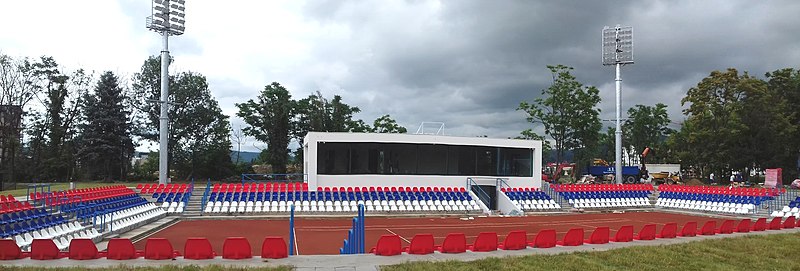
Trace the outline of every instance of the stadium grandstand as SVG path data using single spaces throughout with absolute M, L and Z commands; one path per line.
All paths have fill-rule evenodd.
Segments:
M 162 184 L 142 183 L 132 187 L 116 185 L 95 188 L 29 192 L 27 197 L 0 196 L 0 264 L 16 264 L 31 260 L 67 259 L 78 260 L 126 260 L 143 258 L 148 260 L 251 259 L 286 259 L 281 263 L 292 265 L 292 257 L 299 255 L 350 254 L 401 255 L 452 254 L 573 247 L 683 238 L 788 229 L 798 227 L 800 200 L 796 192 L 778 188 L 739 188 L 704 186 L 632 184 L 552 184 L 542 181 L 542 142 L 530 140 L 473 138 L 430 135 L 337 133 L 310 133 L 304 139 L 305 173 L 297 175 L 247 175 L 234 184 L 212 181 Z

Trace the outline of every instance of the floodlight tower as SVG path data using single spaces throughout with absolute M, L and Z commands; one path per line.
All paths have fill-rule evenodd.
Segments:
M 183 34 L 185 29 L 184 22 L 185 24 L 185 0 L 153 0 L 151 8 L 151 16 L 147 17 L 146 24 L 148 29 L 161 34 L 163 38 L 161 57 L 161 99 L 157 102 L 160 104 L 159 155 L 159 183 L 163 184 L 167 183 L 168 169 L 168 137 L 169 119 L 168 115 L 169 105 L 169 75 L 168 70 L 170 58 L 168 48 L 168 39 L 170 35 L 177 36 Z
M 621 121 L 621 105 L 622 101 L 621 96 L 621 66 L 627 64 L 633 64 L 632 27 L 616 25 L 613 29 L 605 25 L 602 31 L 602 64 L 606 66 L 614 65 L 616 72 L 615 82 L 616 94 L 616 120 L 615 143 L 616 156 L 615 171 L 615 178 L 617 183 L 622 183 L 622 133 L 620 119 Z

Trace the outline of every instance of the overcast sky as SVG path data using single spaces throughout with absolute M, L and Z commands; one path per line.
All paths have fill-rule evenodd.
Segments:
M 674 123 L 682 123 L 680 100 L 688 89 L 714 70 L 732 67 L 762 77 L 765 72 L 787 67 L 799 68 L 800 54 L 800 1 L 388 1 L 240 1 L 186 0 L 186 34 L 170 38 L 170 50 L 175 60 L 169 71 L 196 71 L 205 75 L 225 114 L 232 116 L 233 129 L 246 124 L 235 116 L 236 104 L 256 97 L 265 84 L 275 81 L 281 83 L 299 100 L 318 90 L 327 98 L 339 93 L 347 103 L 363 109 L 357 116 L 369 123 L 380 115 L 389 114 L 413 133 L 422 122 L 444 122 L 447 135 L 467 136 L 512 137 L 527 128 L 542 129 L 526 122 L 524 113 L 515 110 L 520 101 L 530 101 L 552 82 L 546 64 L 562 64 L 574 67 L 574 73 L 582 83 L 599 87 L 603 120 L 614 118 L 614 69 L 600 65 L 600 36 L 603 26 L 626 25 L 634 28 L 634 65 L 623 67 L 623 109 L 638 104 L 666 103 Z M 151 14 L 148 0 L 36 0 L 23 1 L 1 2 L 0 52 L 17 57 L 53 56 L 65 69 L 109 70 L 129 79 L 148 56 L 160 53 L 161 37 L 145 28 L 145 17 Z M 264 146 L 251 140 L 245 150 Z

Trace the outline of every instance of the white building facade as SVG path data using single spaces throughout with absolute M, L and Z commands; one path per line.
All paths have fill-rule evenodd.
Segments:
M 304 157 L 304 170 L 310 189 L 314 190 L 318 187 L 384 187 L 388 186 L 405 187 L 465 187 L 469 177 L 479 185 L 494 185 L 497 179 L 503 179 L 510 187 L 541 187 L 542 157 L 542 142 L 533 140 L 501 139 L 474 137 L 459 137 L 434 135 L 358 133 L 331 133 L 309 132 L 303 141 Z

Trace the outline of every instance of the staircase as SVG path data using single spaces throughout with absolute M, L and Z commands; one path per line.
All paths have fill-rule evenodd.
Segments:
M 188 202 L 185 207 L 184 211 L 181 215 L 184 217 L 194 217 L 201 216 L 204 206 L 201 206 L 202 202 L 203 194 L 201 193 L 193 193 L 190 197 Z M 196 192 L 202 192 L 201 189 L 195 189 Z

